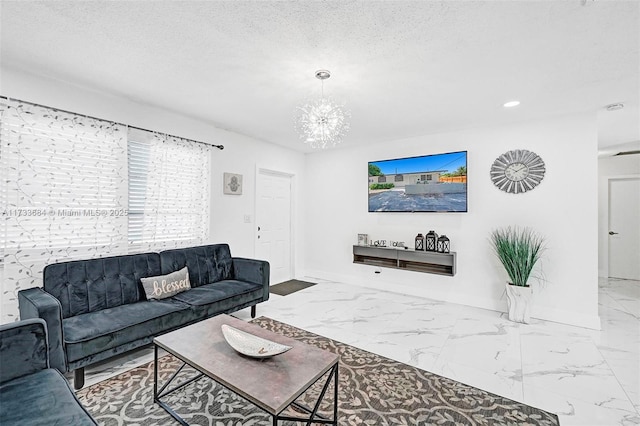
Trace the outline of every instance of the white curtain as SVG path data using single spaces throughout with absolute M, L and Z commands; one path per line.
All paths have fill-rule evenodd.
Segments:
M 129 180 L 129 217 L 128 235 L 131 252 L 159 251 L 164 249 L 190 246 L 204 244 L 208 240 L 210 193 L 211 146 L 186 139 L 130 128 L 128 148 Z
M 127 128 L 122 125 L 12 100 L 0 100 L 0 276 L 2 291 L 0 319 L 3 323 L 17 320 L 17 290 L 42 285 L 42 269 L 47 264 L 59 261 L 127 253 Z

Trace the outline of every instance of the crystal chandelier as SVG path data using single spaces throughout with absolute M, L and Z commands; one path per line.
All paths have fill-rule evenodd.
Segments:
M 326 70 L 319 70 L 315 72 L 315 77 L 321 80 L 322 88 L 322 98 L 309 100 L 297 108 L 297 114 L 295 122 L 295 127 L 302 141 L 308 144 L 311 148 L 318 149 L 323 149 L 329 147 L 334 147 L 341 142 L 345 134 L 349 131 L 350 127 L 348 121 L 350 114 L 348 110 L 344 109 L 344 105 L 340 105 L 330 98 L 324 98 L 324 81 L 330 77 L 330 72 Z

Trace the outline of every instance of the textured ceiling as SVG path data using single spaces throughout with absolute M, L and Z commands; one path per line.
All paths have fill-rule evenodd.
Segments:
M 639 1 L 411 1 L 389 2 L 355 1 L 152 1 L 38 2 L 34 1 L 1 1 L 1 58 L 3 67 L 43 75 L 175 111 L 243 134 L 305 151 L 293 130 L 294 109 L 306 96 L 319 94 L 320 86 L 313 73 L 322 67 L 331 70 L 332 76 L 325 84 L 325 93 L 346 101 L 352 112 L 351 130 L 344 145 L 365 144 L 469 127 L 502 124 L 585 110 L 599 114 L 601 146 L 640 140 L 638 113 L 639 85 Z M 628 106 L 617 116 L 604 116 L 603 105 L 624 101 Z M 501 105 L 512 98 L 522 101 L 521 107 L 506 110 Z

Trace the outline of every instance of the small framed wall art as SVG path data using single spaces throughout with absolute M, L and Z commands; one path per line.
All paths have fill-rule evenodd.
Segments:
M 223 193 L 231 195 L 241 195 L 243 188 L 243 177 L 241 174 L 229 173 L 225 172 L 223 179 Z

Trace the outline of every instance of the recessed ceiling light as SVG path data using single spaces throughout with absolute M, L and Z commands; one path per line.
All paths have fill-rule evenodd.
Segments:
M 521 103 L 518 101 L 509 101 L 502 105 L 507 108 L 518 106 Z
M 613 103 L 615 104 L 611 104 L 604 107 L 608 111 L 614 111 L 619 110 L 624 108 L 624 104 L 622 103 Z

